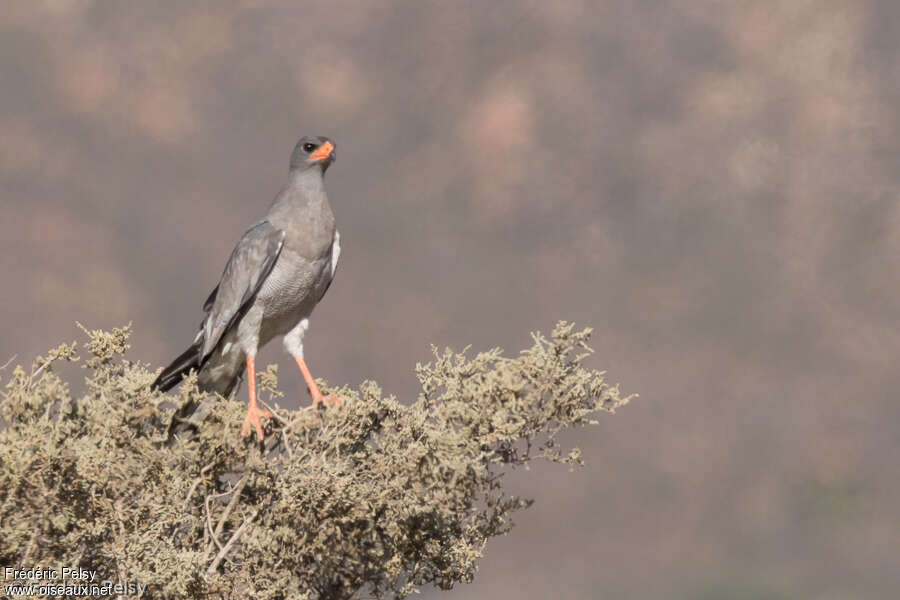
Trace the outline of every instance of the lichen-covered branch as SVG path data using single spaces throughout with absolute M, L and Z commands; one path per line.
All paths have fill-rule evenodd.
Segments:
M 77 359 L 75 345 L 64 345 L 39 358 L 28 372 L 20 367 L 5 372 L 0 412 L 0 565 L 69 564 L 99 571 L 101 578 L 149 585 L 145 598 L 302 598 L 403 597 L 428 584 L 444 589 L 472 580 L 488 539 L 511 529 L 511 514 L 530 505 L 528 500 L 506 495 L 502 485 L 503 470 L 537 459 L 576 465 L 582 461 L 579 450 L 561 448 L 555 436 L 565 428 L 589 424 L 600 411 L 612 412 L 629 400 L 607 384 L 602 373 L 583 367 L 589 333 L 560 322 L 549 338 L 535 334 L 533 346 L 511 359 L 496 349 L 470 357 L 449 351 L 435 352 L 431 363 L 416 366 L 422 392 L 408 404 L 384 395 L 376 383 L 326 390 L 343 398 L 342 406 L 292 411 L 277 408 L 277 380 L 274 366 L 260 375 L 260 389 L 278 416 L 268 422 L 266 445 L 239 435 L 244 407 L 240 401 L 205 396 L 197 390 L 195 378 L 188 378 L 177 395 L 168 396 L 148 389 L 155 373 L 121 357 L 128 346 L 128 327 L 110 332 L 88 331 L 87 392 L 76 400 L 52 366 L 53 361 Z

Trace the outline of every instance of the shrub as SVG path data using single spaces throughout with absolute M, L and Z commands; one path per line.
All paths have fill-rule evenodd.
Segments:
M 589 424 L 598 411 L 612 412 L 630 399 L 606 384 L 603 373 L 583 368 L 590 332 L 560 322 L 549 339 L 535 333 L 533 347 L 510 359 L 496 349 L 474 355 L 435 350 L 432 362 L 415 367 L 422 390 L 414 401 L 404 405 L 369 381 L 358 389 L 322 387 L 343 399 L 342 406 L 291 411 L 279 408 L 275 365 L 260 374 L 261 398 L 277 415 L 267 423 L 265 444 L 239 435 L 246 403 L 200 393 L 192 374 L 173 397 L 149 389 L 154 374 L 147 366 L 121 358 L 128 346 L 129 328 L 87 332 L 86 392 L 75 400 L 66 382 L 53 369 L 54 361 L 77 361 L 76 344 L 64 345 L 37 359 L 29 371 L 17 366 L 8 377 L 0 402 L 0 565 L 71 565 L 99 571 L 98 579 L 147 584 L 146 598 L 349 598 L 357 594 L 402 598 L 429 583 L 444 589 L 473 579 L 487 540 L 512 528 L 511 513 L 529 506 L 530 501 L 504 493 L 503 470 L 538 459 L 578 466 L 581 454 L 558 445 L 557 434 L 565 428 Z

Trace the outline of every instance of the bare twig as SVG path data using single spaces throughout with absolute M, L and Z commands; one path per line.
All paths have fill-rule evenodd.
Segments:
M 4 370 L 17 358 L 17 354 L 15 354 L 5 363 L 1 366 L 0 367 L 0 371 Z
M 30 564 L 29 561 L 30 556 L 35 547 L 35 543 L 37 539 L 38 533 L 43 529 L 42 527 L 34 531 L 26 548 L 21 564 Z
M 220 518 L 215 531 L 216 535 L 219 535 L 223 530 L 225 522 L 237 503 L 247 480 L 247 476 L 245 474 L 233 489 L 233 495 L 228 505 Z
M 221 550 L 222 546 L 218 540 L 218 536 L 222 533 L 226 520 L 236 505 L 247 479 L 246 475 L 241 479 L 236 486 L 227 492 L 218 495 L 215 497 L 223 496 L 230 493 L 233 494 L 225 510 L 220 518 L 214 532 L 212 529 L 211 522 L 208 523 L 210 534 L 215 543 Z M 207 555 L 212 551 L 212 541 L 207 545 L 206 553 Z M 210 512 L 207 503 L 207 519 L 210 520 Z
M 49 359 L 41 365 L 38 369 L 34 371 L 30 374 L 28 382 L 26 386 L 27 389 L 30 389 L 35 377 L 39 374 L 48 366 L 53 362 L 53 359 Z
M 259 402 L 263 407 L 267 409 L 272 413 L 274 418 L 279 421 L 283 424 L 287 424 L 287 421 L 277 413 L 276 409 L 271 406 L 266 402 L 260 399 Z
M 202 481 L 203 477 L 208 470 L 214 466 L 215 462 L 211 462 L 205 466 L 201 469 L 200 474 L 195 480 L 192 485 L 188 493 L 183 506 L 182 511 L 183 513 L 188 508 L 191 498 L 194 492 L 198 486 Z
M 208 554 L 213 541 L 221 550 L 222 546 L 215 534 L 214 535 L 211 517 L 211 512 L 209 504 L 209 501 L 212 496 L 206 496 L 204 502 L 206 510 L 207 532 L 211 539 L 209 546 L 208 544 L 207 554 Z
M 208 555 L 212 548 L 212 542 L 214 542 L 221 550 L 222 546 L 218 539 L 218 535 L 221 531 L 221 527 L 217 529 L 214 534 L 213 530 L 211 512 L 209 501 L 214 498 L 219 498 L 234 493 L 235 489 L 234 487 L 229 490 L 216 494 L 207 495 L 204 501 L 206 512 L 206 519 L 207 523 L 206 532 L 212 539 L 208 544 L 206 554 Z M 231 503 L 229 505 L 230 508 Z
M 261 509 L 257 508 L 249 518 L 247 518 L 231 537 L 215 558 L 213 562 L 206 571 L 210 575 L 214 573 L 233 545 L 243 532 L 249 523 L 253 521 L 260 511 Z
M 265 402 L 260 399 L 260 404 L 271 412 L 274 418 L 282 424 L 282 428 L 281 432 L 282 436 L 282 442 L 290 458 L 293 458 L 293 453 L 287 436 L 288 422 L 276 412 L 276 410 Z M 267 445 L 266 449 L 270 450 L 277 445 Z

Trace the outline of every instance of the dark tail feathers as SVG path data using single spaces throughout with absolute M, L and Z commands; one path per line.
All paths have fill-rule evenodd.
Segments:
M 152 388 L 165 392 L 178 385 L 184 376 L 192 369 L 198 370 L 202 367 L 201 360 L 202 343 L 195 343 L 175 359 L 169 366 L 165 368 L 151 385 Z

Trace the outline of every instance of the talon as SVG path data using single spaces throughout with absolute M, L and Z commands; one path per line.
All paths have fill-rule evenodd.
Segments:
M 260 417 L 270 418 L 274 417 L 272 411 L 250 406 L 248 409 L 241 431 L 242 436 L 245 437 L 249 435 L 251 425 L 255 428 L 259 441 L 263 441 L 264 437 Z
M 264 438 L 260 417 L 273 418 L 273 413 L 266 409 L 261 409 L 258 405 L 256 392 L 255 369 L 255 358 L 247 356 L 247 366 L 249 402 L 248 409 L 244 422 L 242 426 L 241 435 L 245 438 L 250 432 L 250 426 L 253 425 L 257 433 L 258 439 L 261 442 Z
M 331 406 L 339 406 L 343 401 L 338 397 L 334 395 L 330 395 L 326 397 L 322 395 L 305 362 L 301 356 L 297 356 L 295 359 L 300 369 L 313 400 L 313 408 L 315 408 L 321 403 Z

